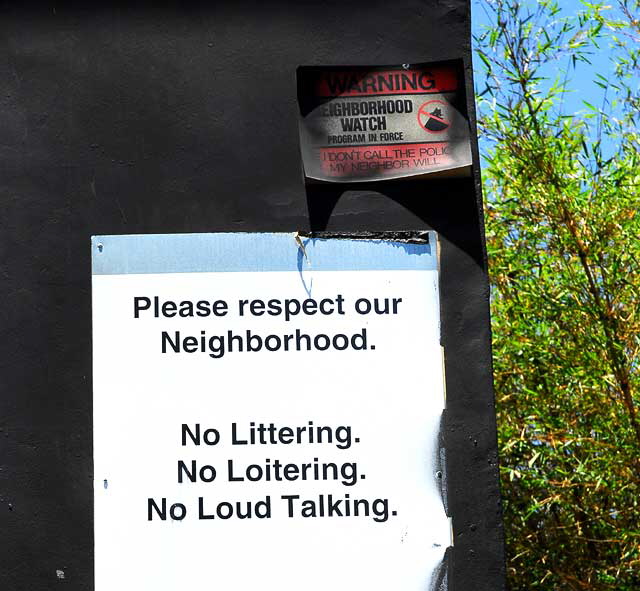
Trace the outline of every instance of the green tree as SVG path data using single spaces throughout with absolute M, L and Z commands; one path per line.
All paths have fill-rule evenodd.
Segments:
M 640 146 L 638 130 L 639 92 L 640 2 L 626 0 L 609 7 L 585 2 L 583 13 L 565 16 L 554 1 L 484 0 L 495 24 L 475 37 L 476 51 L 485 69 L 477 84 L 489 261 L 491 279 L 494 362 L 509 582 L 512 590 L 640 590 Z M 586 102 L 583 113 L 563 113 L 564 96 L 571 88 L 571 69 L 588 60 L 591 51 L 612 51 L 612 68 L 595 79 L 602 93 L 597 106 Z

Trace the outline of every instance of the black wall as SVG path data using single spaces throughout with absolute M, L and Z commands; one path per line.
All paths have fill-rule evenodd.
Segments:
M 89 8 L 91 3 L 65 8 L 52 3 L 0 5 L 0 479 L 0 588 L 8 591 L 93 588 L 90 249 L 91 234 L 235 231 L 374 231 L 435 229 L 441 234 L 443 322 L 448 404 L 445 432 L 448 454 L 448 482 L 456 545 L 451 554 L 450 588 L 456 591 L 503 589 L 503 556 L 491 374 L 488 294 L 477 169 L 473 179 L 389 182 L 355 187 L 318 185 L 304 189 L 298 146 L 295 70 L 300 65 L 412 63 L 462 57 L 470 65 L 469 7 L 467 0 L 271 1 L 232 0 L 163 8 L 152 6 Z

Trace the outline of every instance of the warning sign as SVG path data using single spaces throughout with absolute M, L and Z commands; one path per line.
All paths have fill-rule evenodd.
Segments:
M 408 65 L 393 67 L 302 67 L 298 69 L 298 96 L 300 111 L 300 140 L 306 178 L 323 181 L 350 182 L 378 180 L 422 175 L 435 172 L 455 169 L 466 172 L 471 163 L 469 127 L 466 115 L 462 63 L 457 61 L 430 64 Z

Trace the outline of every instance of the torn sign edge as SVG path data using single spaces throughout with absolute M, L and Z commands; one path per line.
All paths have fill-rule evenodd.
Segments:
M 469 116 L 470 106 L 468 101 L 465 62 L 462 56 L 450 59 L 432 62 L 422 61 L 400 64 L 372 65 L 300 65 L 296 70 L 299 150 L 301 171 L 305 184 L 348 184 L 390 182 L 407 179 L 418 180 L 432 180 L 452 178 L 470 178 L 473 173 L 473 130 Z M 460 162 L 451 165 L 439 167 L 432 171 L 420 171 L 413 173 L 393 173 L 378 177 L 350 178 L 322 178 L 308 171 L 305 165 L 305 152 L 314 149 L 306 146 L 304 135 L 304 120 L 313 111 L 310 107 L 310 90 L 304 87 L 305 82 L 304 77 L 312 73 L 351 71 L 349 72 L 371 72 L 392 70 L 408 70 L 425 67 L 433 68 L 440 67 L 453 69 L 457 78 L 457 87 L 455 91 L 443 91 L 439 93 L 455 92 L 458 98 L 451 106 L 466 122 L 466 139 L 457 142 L 456 149 L 466 151 Z M 340 98 L 342 94 L 330 97 L 317 97 L 314 99 L 326 102 Z M 404 144 L 388 144 L 388 146 L 401 146 Z M 357 98 L 346 94 L 343 98 Z M 426 92 L 423 94 L 439 94 Z
M 437 270 L 437 259 L 435 251 L 435 236 L 431 239 L 424 233 L 399 232 L 352 235 L 321 235 L 320 234 L 290 233 L 220 233 L 109 235 L 92 237 L 92 275 L 183 273 L 218 272 L 253 272 L 300 271 L 299 244 L 304 244 L 307 263 L 313 271 L 400 270 Z M 259 258 L 250 254 L 260 252 Z

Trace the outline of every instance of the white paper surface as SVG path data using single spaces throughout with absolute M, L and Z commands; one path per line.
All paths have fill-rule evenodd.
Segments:
M 309 260 L 296 270 L 93 274 L 95 558 L 95 591 L 207 589 L 242 590 L 265 588 L 285 591 L 347 589 L 424 591 L 450 542 L 449 525 L 437 487 L 436 464 L 438 427 L 444 403 L 436 270 L 358 269 L 315 270 L 312 245 L 308 245 Z M 299 330 L 310 335 L 361 334 L 366 328 L 367 350 L 286 351 L 228 352 L 215 358 L 206 351 L 177 352 L 166 342 L 162 353 L 162 332 L 175 341 L 194 335 L 187 348 L 204 336 L 236 334 L 285 335 Z M 343 314 L 299 314 L 287 321 L 281 316 L 261 315 L 239 315 L 239 300 L 326 300 L 325 311 L 341 295 Z M 229 311 L 224 317 L 154 317 L 153 307 L 134 314 L 136 297 L 165 302 L 225 301 Z M 232 444 L 233 425 L 239 442 L 249 437 L 252 425 L 301 430 L 301 443 Z M 221 518 L 215 511 L 220 502 L 223 515 L 239 501 L 241 513 L 257 502 L 270 503 L 270 518 Z M 233 477 L 249 476 L 256 479 L 268 464 L 293 464 L 284 479 L 229 482 L 229 461 L 233 462 Z M 362 297 L 381 306 L 396 299 L 396 314 L 355 313 L 354 303 Z M 214 428 L 220 436 L 217 445 L 195 445 L 184 426 L 192 433 Z M 334 438 L 341 435 L 343 443 L 310 443 L 309 431 L 328 426 Z M 179 483 L 179 461 L 190 470 L 194 463 L 208 481 L 216 470 L 213 482 L 191 482 L 183 469 Z M 328 506 L 330 494 L 339 509 L 330 516 L 319 516 L 320 497 Z M 323 464 L 335 464 L 342 477 L 334 481 L 331 465 L 324 480 Z M 109 255 L 110 245 L 107 240 L 99 253 L 94 240 L 94 258 Z M 293 477 L 311 463 L 305 480 Z M 238 255 L 261 258 L 260 251 Z M 166 499 L 166 521 L 159 513 Z M 345 515 L 347 494 L 352 515 Z M 314 465 L 320 469 L 320 479 L 314 479 Z M 361 515 L 353 516 L 356 499 Z

